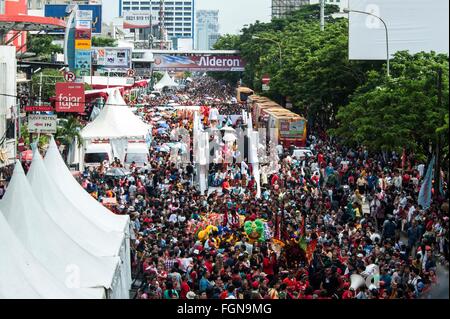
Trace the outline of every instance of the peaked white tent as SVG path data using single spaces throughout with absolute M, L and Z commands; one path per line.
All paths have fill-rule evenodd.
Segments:
M 170 87 L 168 88 L 174 87 L 178 87 L 178 84 L 172 79 L 168 73 L 169 72 L 165 72 L 165 73 L 161 80 L 154 86 L 155 90 L 161 90 L 166 87 Z
M 83 139 L 107 138 L 111 139 L 120 138 L 129 138 L 133 137 L 142 138 L 146 137 L 149 133 L 150 126 L 144 122 L 137 116 L 132 111 L 126 104 L 121 96 L 119 91 L 115 90 L 112 94 L 110 94 L 105 106 L 93 122 L 88 123 L 80 132 Z
M 106 296 L 106 290 L 118 289 L 112 286 L 114 275 L 121 274 L 116 271 L 120 264 L 120 257 L 98 257 L 94 256 L 84 249 L 69 237 L 48 215 L 35 197 L 20 163 L 16 163 L 13 175 L 4 197 L 0 202 L 0 207 L 11 228 L 24 246 L 43 266 L 61 282 L 67 282 L 81 288 L 89 288 L 96 297 L 100 299 Z
M 57 224 L 78 244 L 93 255 L 101 257 L 111 257 L 120 256 L 121 262 L 125 261 L 126 257 L 122 255 L 123 234 L 115 232 L 108 232 L 103 230 L 94 224 L 81 213 L 76 205 L 73 205 L 69 199 L 72 194 L 59 189 L 47 172 L 41 156 L 38 151 L 35 150 L 32 163 L 27 176 L 34 194 L 45 210 L 53 220 Z M 129 299 L 129 292 L 128 283 L 121 281 L 126 275 L 125 268 L 120 264 L 118 268 L 119 275 L 114 275 L 114 280 L 111 286 L 120 288 L 113 289 L 111 299 Z M 125 271 L 125 274 L 120 273 Z
M 151 126 L 142 121 L 139 117 L 133 113 L 131 109 L 127 106 L 120 93 L 119 90 L 114 90 L 109 96 L 105 106 L 96 118 L 82 129 L 80 133 L 84 141 L 84 145 L 88 145 L 92 140 L 99 139 L 109 139 L 111 144 L 114 155 L 123 161 L 125 155 L 125 151 L 129 139 L 139 139 L 146 140 L 147 136 L 151 134 Z
M 124 262 L 123 266 L 126 271 L 124 281 L 130 289 L 131 284 L 130 237 L 130 220 L 128 215 L 116 215 L 110 211 L 88 194 L 74 178 L 65 164 L 58 150 L 56 143 L 52 137 L 50 141 L 44 161 L 47 171 L 49 175 L 60 190 L 69 194 L 68 199 L 86 218 L 104 231 L 110 231 L 117 232 L 122 236 L 123 240 L 121 250 L 121 256 L 124 255 Z
M 95 298 L 95 296 L 91 296 L 88 291 L 81 289 L 72 289 L 67 287 L 48 272 L 31 254 L 20 242 L 6 220 L 2 212 L 0 212 L 0 299 L 86 299 Z

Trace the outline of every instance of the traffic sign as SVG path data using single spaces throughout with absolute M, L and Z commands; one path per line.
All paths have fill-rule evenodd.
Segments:
M 130 77 L 134 77 L 136 73 L 137 72 L 133 69 L 128 69 L 127 72 L 127 76 Z
M 57 116 L 55 115 L 37 115 L 31 114 L 33 115 L 28 115 L 28 129 L 29 133 L 56 133 L 57 127 Z
M 264 84 L 268 85 L 270 83 L 271 79 L 269 75 L 265 74 L 265 76 L 264 74 L 261 81 L 263 85 Z
M 76 76 L 74 72 L 68 71 L 64 73 L 64 78 L 66 82 L 74 82 L 76 78 Z

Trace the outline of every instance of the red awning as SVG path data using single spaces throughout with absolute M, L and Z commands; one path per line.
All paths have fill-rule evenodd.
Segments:
M 66 24 L 64 20 L 55 18 L 35 16 L 21 15 L 0 15 L 0 29 L 8 31 L 51 31 L 65 28 Z

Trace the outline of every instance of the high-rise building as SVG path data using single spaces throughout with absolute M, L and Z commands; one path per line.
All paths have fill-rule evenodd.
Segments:
M 177 43 L 180 42 L 186 43 L 186 41 L 190 41 L 193 47 L 195 0 L 170 1 L 166 0 L 119 0 L 119 15 L 123 16 L 125 11 L 138 13 L 147 12 L 152 12 L 152 16 L 156 15 L 159 17 L 163 17 L 163 22 L 164 30 L 167 34 L 168 38 L 174 42 L 174 49 L 177 49 Z M 160 10 L 162 4 L 163 11 L 160 16 Z
M 196 43 L 195 48 L 198 50 L 210 50 L 217 41 L 219 37 L 219 20 L 218 16 L 219 12 L 218 10 L 200 10 L 196 12 Z

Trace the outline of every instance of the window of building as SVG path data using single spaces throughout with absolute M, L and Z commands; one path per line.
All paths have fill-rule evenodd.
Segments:
M 130 7 L 124 7 L 123 10 L 125 11 L 129 11 L 130 9 Z

